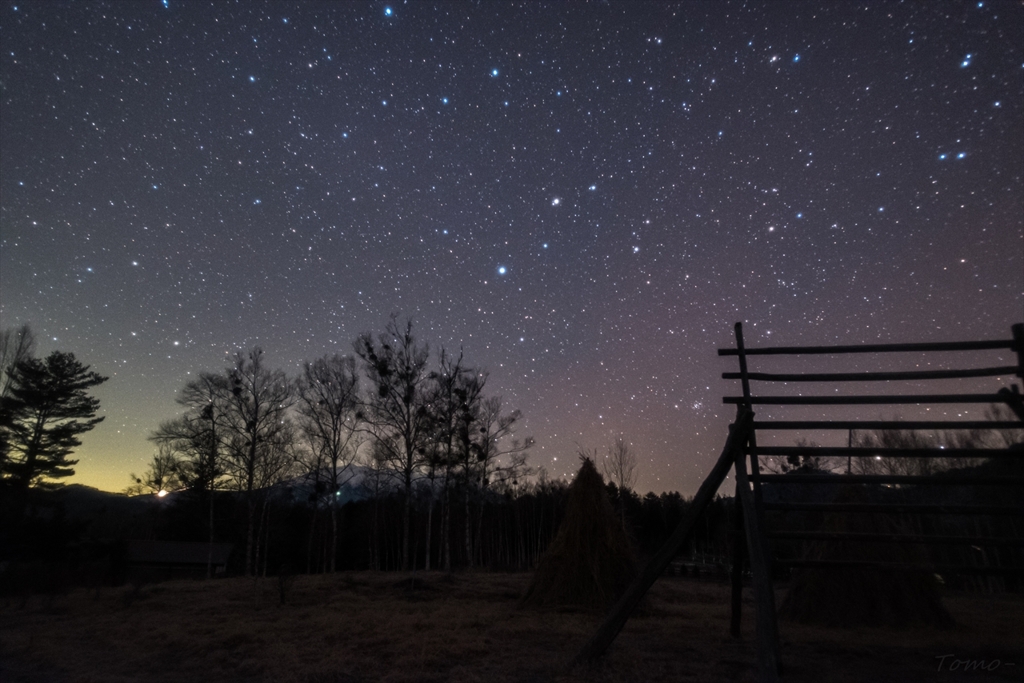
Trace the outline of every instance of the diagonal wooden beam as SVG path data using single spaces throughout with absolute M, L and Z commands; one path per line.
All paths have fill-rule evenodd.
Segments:
M 712 470 L 699 489 L 673 534 L 651 560 L 608 613 L 604 621 L 571 662 L 570 666 L 594 660 L 604 654 L 650 587 L 663 574 L 673 558 L 682 548 L 693 529 L 698 518 L 705 510 L 714 497 L 738 457 L 743 457 L 743 447 L 747 441 L 753 416 L 749 410 L 741 409 L 734 424 L 730 425 L 729 435 L 721 455 Z

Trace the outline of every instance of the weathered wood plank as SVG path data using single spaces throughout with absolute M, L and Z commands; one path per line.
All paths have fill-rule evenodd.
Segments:
M 753 585 L 756 608 L 756 622 L 758 665 L 757 680 L 761 683 L 775 683 L 781 673 L 781 669 L 774 590 L 771 577 L 771 563 L 760 522 L 755 506 L 755 499 L 746 470 L 745 455 L 737 453 L 735 463 L 737 491 L 744 513 L 748 553 L 753 579 Z
M 749 348 L 745 350 L 746 355 L 811 355 L 863 353 L 914 352 L 982 350 L 997 349 L 1015 349 L 1015 340 L 991 340 L 956 342 L 845 345 L 827 346 L 798 346 Z M 723 348 L 717 350 L 719 356 L 731 356 L 740 355 L 736 348 Z
M 856 458 L 882 456 L 889 458 L 994 458 L 1010 457 L 1024 458 L 1024 450 L 1004 448 L 994 449 L 959 448 L 885 448 L 826 446 L 759 446 L 756 453 L 761 456 L 780 456 L 793 455 L 814 457 L 819 456 L 840 456 Z
M 1014 398 L 1001 393 L 993 394 L 969 394 L 869 395 L 835 396 L 759 396 L 748 399 L 741 396 L 723 396 L 723 404 L 776 405 L 863 405 L 892 404 L 1001 403 L 1011 404 Z
M 915 430 L 974 430 L 978 429 L 987 430 L 1024 429 L 1020 421 L 992 421 L 976 420 L 972 421 L 938 420 L 921 421 L 873 420 L 755 420 L 752 427 L 756 430 Z
M 765 502 L 763 506 L 765 510 L 793 512 L 835 512 L 901 514 L 981 515 L 997 515 L 1024 516 L 1024 506 L 1013 507 L 1001 506 L 889 503 L 814 503 L 792 502 Z
M 1024 477 L 1016 476 L 951 476 L 942 474 L 934 475 L 884 475 L 832 474 L 769 474 L 760 476 L 762 483 L 793 484 L 882 484 L 960 486 L 983 485 L 1010 486 L 1024 486 Z
M 750 372 L 746 375 L 749 380 L 783 382 L 858 382 L 881 381 L 905 381 L 1010 376 L 1015 376 L 1018 370 L 1017 366 L 1001 366 L 985 368 L 915 371 L 857 372 L 851 373 L 780 373 Z M 742 372 L 722 372 L 722 379 L 743 379 Z

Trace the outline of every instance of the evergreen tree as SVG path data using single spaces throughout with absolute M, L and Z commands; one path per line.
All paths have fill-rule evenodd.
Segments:
M 29 487 L 56 487 L 55 480 L 73 475 L 76 461 L 67 458 L 81 443 L 80 436 L 94 427 L 105 418 L 95 416 L 100 404 L 98 399 L 89 395 L 88 390 L 108 380 L 78 361 L 72 353 L 55 351 L 44 359 L 26 358 L 19 361 L 10 372 L 11 383 L 7 395 L 0 399 L 0 411 L 4 442 L 8 450 L 1 475 L 5 483 L 25 492 Z

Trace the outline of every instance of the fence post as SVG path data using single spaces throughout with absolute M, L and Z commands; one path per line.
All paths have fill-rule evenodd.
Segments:
M 1024 378 L 1024 323 L 1016 323 L 1011 326 L 1011 330 L 1014 343 L 1014 349 L 1016 353 L 1018 366 L 1016 374 L 1017 377 Z
M 756 513 L 756 505 L 746 470 L 744 453 L 740 450 L 736 453 L 735 467 L 737 486 L 737 493 L 744 510 L 747 544 L 753 579 L 754 596 L 756 605 L 756 623 L 758 662 L 757 683 L 777 683 L 782 668 L 780 659 L 774 589 L 771 577 L 770 557 L 765 544 L 764 530 Z
M 733 553 L 732 560 L 732 584 L 730 632 L 732 637 L 738 639 L 741 635 L 742 599 L 742 588 L 744 552 L 745 543 L 743 513 L 740 497 L 739 485 L 737 482 L 733 507 L 735 517 L 732 532 Z

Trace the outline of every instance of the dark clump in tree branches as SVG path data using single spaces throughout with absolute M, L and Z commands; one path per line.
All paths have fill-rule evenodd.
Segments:
M 356 354 L 360 357 L 371 388 L 363 415 L 381 459 L 389 464 L 399 475 L 404 495 L 402 534 L 402 569 L 410 569 L 410 549 L 412 495 L 414 478 L 426 454 L 423 442 L 429 430 L 430 422 L 426 398 L 429 351 L 428 345 L 417 343 L 412 330 L 412 320 L 407 321 L 403 330 L 393 318 L 384 332 L 376 340 L 368 333 L 361 336 L 354 345 Z

